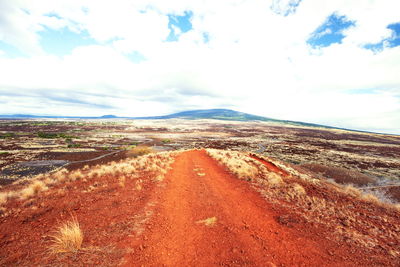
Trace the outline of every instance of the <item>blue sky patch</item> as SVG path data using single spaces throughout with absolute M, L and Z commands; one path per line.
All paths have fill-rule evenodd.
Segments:
M 208 43 L 210 38 L 209 39 L 209 34 L 207 33 L 203 33 L 203 41 L 204 43 Z
M 383 50 L 386 47 L 390 47 L 388 48 L 400 46 L 400 23 L 395 23 L 387 26 L 387 28 L 391 30 L 392 32 L 391 37 L 385 39 L 378 43 L 371 44 L 367 44 L 363 47 L 370 50 L 371 50 L 375 52 L 379 52 Z
M 0 53 L 0 57 L 3 56 L 7 57 L 8 58 L 24 57 L 26 55 L 17 48 L 4 42 L 0 41 L 0 50 L 4 52 L 4 55 L 1 55 Z
M 139 63 L 146 60 L 146 57 L 145 59 L 144 55 L 137 51 L 135 51 L 131 53 L 126 55 L 126 57 L 128 57 L 131 61 L 135 63 Z
M 334 13 L 328 17 L 325 22 L 314 31 L 311 35 L 307 42 L 315 48 L 318 47 L 326 47 L 332 44 L 337 43 L 341 43 L 344 37 L 343 31 L 350 27 L 355 25 L 355 21 L 351 21 L 345 16 L 341 16 L 335 13 Z
M 183 16 L 175 15 L 168 15 L 169 21 L 168 28 L 169 26 L 170 32 L 170 33 L 168 37 L 167 36 L 167 41 L 177 41 L 179 37 L 180 33 L 184 33 L 192 29 L 192 25 L 190 21 L 191 17 L 193 16 L 193 12 L 191 11 L 185 11 Z
M 388 46 L 391 47 L 393 47 L 400 46 L 400 21 L 399 23 L 390 24 L 387 28 L 391 30 L 392 30 L 392 36 L 386 40 L 388 42 Z
M 50 54 L 59 56 L 63 56 L 71 53 L 72 50 L 77 47 L 90 45 L 97 44 L 97 42 L 89 36 L 86 32 L 79 33 L 71 32 L 68 28 L 64 28 L 59 30 L 55 30 L 47 28 L 46 30 L 39 33 L 40 37 L 40 43 L 44 51 Z
M 287 16 L 295 13 L 297 8 L 302 0 L 273 0 L 270 9 L 279 15 L 286 16 Z

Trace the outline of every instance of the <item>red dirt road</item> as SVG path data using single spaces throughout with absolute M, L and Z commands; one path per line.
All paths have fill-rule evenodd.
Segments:
M 136 177 L 129 177 L 121 186 L 117 173 L 105 174 L 101 176 L 55 184 L 46 191 L 29 200 L 14 199 L 7 202 L 5 208 L 0 209 L 0 266 L 178 266 L 400 266 L 397 254 L 400 215 L 394 211 L 338 193 L 334 190 L 305 183 L 298 179 L 287 177 L 285 183 L 296 182 L 302 185 L 309 196 L 333 201 L 338 208 L 333 212 L 318 213 L 314 216 L 303 216 L 309 209 L 308 203 L 297 199 L 287 202 L 284 197 L 274 199 L 261 197 L 287 195 L 285 187 L 272 187 L 252 181 L 240 180 L 203 151 L 193 150 L 173 155 L 175 160 L 163 181 L 149 172 L 137 170 Z M 84 235 L 83 248 L 75 253 L 49 254 L 49 248 L 53 241 L 50 236 L 59 225 L 72 215 L 77 217 Z M 364 233 L 366 237 L 379 231 L 373 247 L 362 246 L 342 233 Z M 153 155 L 146 165 L 160 159 Z M 349 214 L 354 221 L 348 222 L 343 214 Z M 266 190 L 275 190 L 275 194 L 265 195 Z M 356 212 L 341 213 L 352 207 Z M 15 190 L 22 185 L 10 185 Z M 341 233 L 334 230 L 341 226 Z
M 124 261 L 124 266 L 241 266 L 245 265 L 256 266 L 358 266 L 363 263 L 367 264 L 364 257 L 354 248 L 347 247 L 329 240 L 319 231 L 300 224 L 290 228 L 277 222 L 276 217 L 285 211 L 275 209 L 269 204 L 245 182 L 235 178 L 203 151 L 190 151 L 179 154 L 166 177 L 164 190 L 156 197 L 158 205 L 144 232 L 138 237 L 125 242 L 120 246 L 132 248 L 131 252 L 126 255 Z M 214 217 L 216 218 L 215 224 L 208 226 L 199 221 Z

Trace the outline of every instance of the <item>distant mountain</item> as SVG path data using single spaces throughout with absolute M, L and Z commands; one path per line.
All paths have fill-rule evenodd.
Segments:
M 262 120 L 269 119 L 269 118 L 253 115 L 232 110 L 226 109 L 207 109 L 205 110 L 197 110 L 185 111 L 163 116 L 140 117 L 136 117 L 136 119 L 172 119 L 176 118 L 185 119 L 211 119 L 226 120 L 243 121 Z
M 298 126 L 319 127 L 327 128 L 342 129 L 342 128 L 333 127 L 309 123 L 300 122 L 287 120 L 279 120 L 250 114 L 236 111 L 228 109 L 207 109 L 203 110 L 196 110 L 186 111 L 175 113 L 168 115 L 159 116 L 139 117 L 120 117 L 113 115 L 104 115 L 100 117 L 69 116 L 51 116 L 29 115 L 24 114 L 4 115 L 0 115 L 0 118 L 9 119 L 31 119 L 48 118 L 85 119 L 138 119 L 142 120 L 165 119 L 189 119 L 187 120 L 206 119 L 226 120 L 235 121 L 261 121 L 281 123 L 281 124 Z
M 199 110 L 185 111 L 163 116 L 137 117 L 132 118 L 135 119 L 187 119 L 191 120 L 200 119 L 215 119 L 220 120 L 243 121 L 259 121 L 274 122 L 293 125 L 298 126 L 321 127 L 328 128 L 336 128 L 333 127 L 315 124 L 286 120 L 279 120 L 266 117 L 249 114 L 228 109 L 207 109 L 205 110 Z
M 104 115 L 98 118 L 106 119 L 113 118 L 119 118 L 117 116 L 113 115 Z

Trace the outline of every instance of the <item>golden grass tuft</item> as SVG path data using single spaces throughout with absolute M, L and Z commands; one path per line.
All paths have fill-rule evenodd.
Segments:
M 283 182 L 282 178 L 278 174 L 271 172 L 269 173 L 267 173 L 266 176 L 267 179 L 269 184 L 276 185 L 278 185 L 282 183 Z
M 0 195 L 0 205 L 2 205 L 6 204 L 9 198 L 9 192 L 1 192 Z
M 371 194 L 363 194 L 361 197 L 363 200 L 377 204 L 381 202 L 380 201 L 375 195 Z
M 26 199 L 35 196 L 40 192 L 48 190 L 48 188 L 45 183 L 44 183 L 41 181 L 34 181 L 33 183 L 28 186 L 28 187 L 21 190 L 19 194 L 21 199 Z
M 118 183 L 120 187 L 125 187 L 126 177 L 124 176 L 120 176 L 118 179 Z
M 231 151 L 223 151 L 215 149 L 206 149 L 208 155 L 227 167 L 231 172 L 241 179 L 251 180 L 257 177 L 259 172 L 258 168 L 257 168 L 252 160 L 248 158 L 245 154 L 237 152 Z
M 1 217 L 6 215 L 6 208 L 4 207 L 0 207 L 0 217 Z
M 72 217 L 72 220 L 65 223 L 57 229 L 56 233 L 51 236 L 53 242 L 50 247 L 50 251 L 52 254 L 65 253 L 72 253 L 76 252 L 81 249 L 82 244 L 83 240 L 83 234 L 80 228 L 80 226 L 76 218 L 77 217 Z
M 73 181 L 80 180 L 84 178 L 83 174 L 82 174 L 81 170 L 77 170 L 73 172 L 69 175 L 70 180 Z
M 212 217 L 202 220 L 197 221 L 196 223 L 201 224 L 203 224 L 207 226 L 214 226 L 216 223 L 217 222 L 217 218 L 215 217 Z
M 294 191 L 294 193 L 295 191 L 297 195 L 305 195 L 306 193 L 306 192 L 303 186 L 300 185 L 296 183 L 295 182 L 292 186 L 292 187 Z
M 127 155 L 131 157 L 135 157 L 144 155 L 155 152 L 153 150 L 153 149 L 147 146 L 138 146 L 132 149 L 127 152 Z
M 354 197 L 358 197 L 358 198 L 362 197 L 362 192 L 358 189 L 356 188 L 351 185 L 347 185 L 342 188 L 342 190 L 343 192 L 350 195 Z
M 157 182 L 160 182 L 164 180 L 165 176 L 161 174 L 160 174 L 156 176 L 155 179 Z

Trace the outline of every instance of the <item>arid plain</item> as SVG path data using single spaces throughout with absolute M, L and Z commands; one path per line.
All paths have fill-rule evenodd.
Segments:
M 400 191 L 400 137 L 319 127 L 306 127 L 261 121 L 186 120 L 182 119 L 160 120 L 4 120 L 0 121 L 0 165 L 1 243 L 0 266 L 67 266 L 71 265 L 82 266 L 141 266 L 221 265 L 294 266 L 341 266 L 380 265 L 395 266 L 399 265 L 400 215 L 399 211 Z M 78 246 L 68 249 L 56 242 L 63 238 L 59 230 L 68 223 L 78 227 L 81 238 Z

